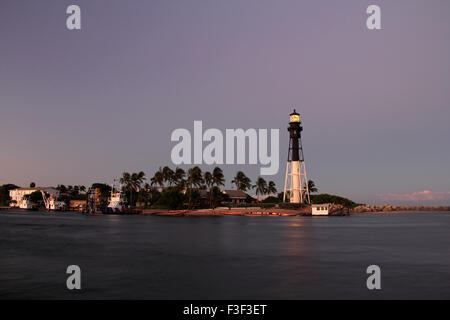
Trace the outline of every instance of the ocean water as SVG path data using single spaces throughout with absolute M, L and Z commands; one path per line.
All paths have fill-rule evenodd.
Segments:
M 450 299 L 450 213 L 419 213 L 372 215 L 354 215 L 347 217 L 169 217 L 143 216 L 86 216 L 76 213 L 52 213 L 0 211 L 0 299 L 22 298 L 27 299 L 272 299 Z M 366 286 L 366 267 L 376 264 L 381 268 L 381 290 L 368 290 Z M 77 264 L 81 269 L 81 290 L 68 290 L 66 286 L 66 267 Z

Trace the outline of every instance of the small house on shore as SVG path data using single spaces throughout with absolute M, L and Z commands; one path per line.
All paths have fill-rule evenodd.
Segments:
M 244 204 L 247 198 L 247 194 L 244 192 L 240 190 L 226 190 L 228 189 L 224 190 L 223 189 L 222 193 L 228 196 L 232 204 Z
M 312 204 L 312 215 L 315 216 L 322 216 L 329 215 L 330 207 L 331 204 L 329 203 L 325 203 L 327 204 Z

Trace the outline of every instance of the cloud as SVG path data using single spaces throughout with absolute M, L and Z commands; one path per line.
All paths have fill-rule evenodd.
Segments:
M 450 192 L 435 192 L 427 190 L 422 191 L 404 194 L 399 194 L 391 193 L 379 195 L 380 199 L 385 202 L 413 202 L 417 203 L 418 202 L 437 202 L 450 201 Z

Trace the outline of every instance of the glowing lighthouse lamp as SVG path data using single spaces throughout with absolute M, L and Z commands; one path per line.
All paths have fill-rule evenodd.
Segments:
M 294 112 L 290 114 L 290 120 L 288 129 L 290 137 L 287 163 L 286 168 L 285 184 L 284 191 L 283 201 L 285 203 L 288 198 L 290 203 L 310 203 L 310 197 L 308 183 L 301 139 L 301 133 L 303 129 L 301 125 L 300 115 L 294 110 Z

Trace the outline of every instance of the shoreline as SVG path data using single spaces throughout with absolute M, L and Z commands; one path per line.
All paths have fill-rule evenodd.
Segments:
M 275 209 L 252 208 L 235 208 L 233 209 L 206 209 L 184 210 L 168 210 L 144 209 L 140 215 L 169 216 L 185 216 L 190 217 L 209 216 L 213 217 L 230 215 L 233 216 L 250 216 L 254 217 L 263 216 L 273 217 L 294 216 L 312 216 L 310 212 L 298 210 L 285 209 L 273 208 Z M 370 211 L 364 212 L 353 212 L 350 210 L 344 210 L 344 212 L 338 212 L 332 213 L 328 216 L 343 216 L 354 215 L 377 214 L 397 214 L 420 213 L 431 213 L 450 214 L 450 210 L 395 210 L 371 212 Z
M 253 207 L 241 208 L 194 209 L 190 210 L 184 209 L 173 210 L 167 209 L 138 209 L 142 212 L 132 214 L 126 213 L 113 214 L 101 213 L 96 213 L 88 214 L 75 211 L 58 211 L 36 210 L 31 210 L 8 207 L 0 207 L 0 212 L 4 211 L 33 212 L 40 212 L 53 213 L 58 212 L 71 214 L 76 213 L 88 216 L 105 216 L 109 215 L 140 216 L 156 216 L 179 217 L 210 217 L 233 216 L 268 217 L 301 216 L 303 217 L 312 216 L 310 207 L 307 207 L 302 210 L 294 209 L 268 208 Z M 356 211 L 346 208 L 340 208 L 336 211 L 331 213 L 327 216 L 340 216 L 378 214 L 382 215 L 391 214 L 437 213 L 442 214 L 450 214 L 450 210 L 433 210 L 429 209 L 399 210 L 369 211 Z
M 390 211 L 375 211 L 355 212 L 351 212 L 352 215 L 356 215 L 373 214 L 405 214 L 412 213 L 410 214 L 417 213 L 423 213 L 425 214 L 430 213 L 449 214 L 450 214 L 450 210 L 392 210 Z

